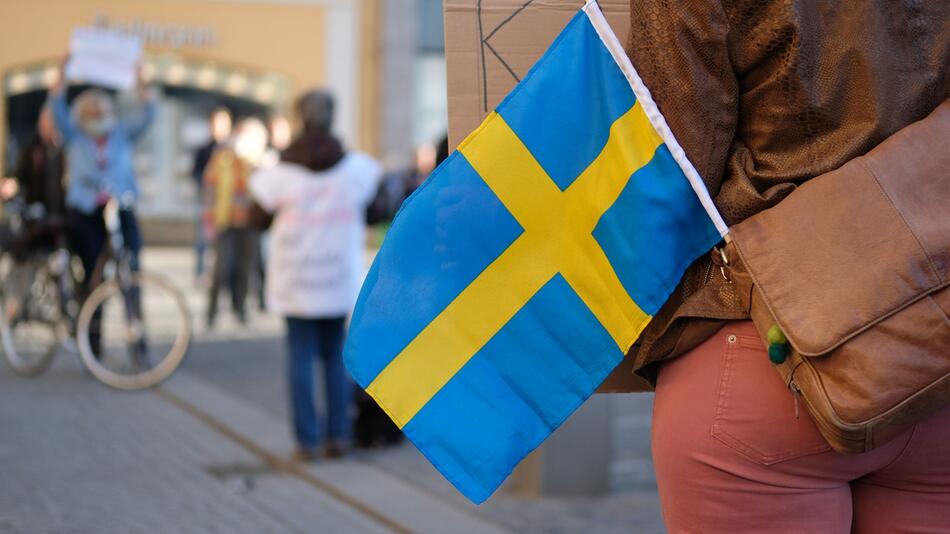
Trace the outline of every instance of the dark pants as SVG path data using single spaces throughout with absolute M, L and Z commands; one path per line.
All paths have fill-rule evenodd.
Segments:
M 212 324 L 216 320 L 218 305 L 218 296 L 222 287 L 226 285 L 230 290 L 232 309 L 242 322 L 246 317 L 245 304 L 251 270 L 257 261 L 258 235 L 257 231 L 247 228 L 229 228 L 218 234 L 216 242 L 216 255 L 212 282 L 209 292 L 209 297 L 207 316 L 208 323 Z
M 97 273 L 96 268 L 105 246 L 108 235 L 103 216 L 104 209 L 100 207 L 91 214 L 87 214 L 74 210 L 70 213 L 71 224 L 69 230 L 73 249 L 80 259 L 83 267 L 84 278 L 80 287 L 81 298 L 85 299 L 89 294 L 101 281 L 101 273 Z M 133 209 L 120 209 L 118 214 L 123 242 L 130 255 L 130 267 L 133 272 L 139 271 L 139 257 L 142 243 L 137 220 Z M 94 351 L 98 354 L 101 334 L 101 318 L 98 312 L 90 322 L 90 341 Z
M 343 365 L 342 352 L 344 338 L 345 318 L 323 318 L 317 319 L 287 317 L 287 330 L 289 357 L 288 373 L 290 398 L 295 436 L 300 448 L 315 448 L 325 434 L 327 438 L 340 442 L 348 438 L 348 412 L 352 396 L 352 388 Z M 322 430 L 315 410 L 314 360 L 319 357 L 324 364 L 324 383 L 327 406 L 326 426 Z
M 103 250 L 108 236 L 103 215 L 104 209 L 99 208 L 91 214 L 87 214 L 73 210 L 70 215 L 71 227 L 69 228 L 73 249 L 79 256 L 86 274 L 85 278 L 89 282 Z M 118 213 L 122 237 L 125 247 L 130 253 L 131 269 L 136 272 L 139 267 L 139 258 L 142 242 L 136 215 L 132 209 L 120 209 Z
M 195 256 L 196 258 L 195 273 L 196 278 L 200 278 L 205 273 L 205 262 L 204 258 L 207 245 L 207 239 L 204 230 L 202 213 L 199 212 L 195 221 Z

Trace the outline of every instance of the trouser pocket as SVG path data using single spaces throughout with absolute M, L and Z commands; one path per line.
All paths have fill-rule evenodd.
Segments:
M 754 336 L 731 334 L 726 337 L 718 389 L 716 409 L 711 436 L 752 461 L 765 466 L 831 450 L 803 406 L 795 406 L 799 401 L 785 385 L 770 363 L 765 349 L 760 339 Z

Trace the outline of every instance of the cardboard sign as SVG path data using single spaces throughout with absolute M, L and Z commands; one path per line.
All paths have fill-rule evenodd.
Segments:
M 525 0 L 445 0 L 445 48 L 447 68 L 449 140 L 452 149 L 478 126 L 481 122 L 524 76 L 568 22 L 585 3 L 581 0 L 529 0 L 526 5 Z M 633 373 L 633 359 L 627 356 L 598 389 L 599 393 L 646 391 L 652 389 L 648 382 Z M 629 0 L 600 0 L 599 4 L 618 38 L 625 44 L 629 30 Z
M 528 71 L 568 22 L 585 3 L 580 0 L 491 0 L 445 0 L 445 49 L 447 70 L 449 141 L 452 149 L 482 122 L 484 117 L 497 105 Z M 599 5 L 621 42 L 625 43 L 629 29 L 629 0 L 600 0 Z
M 76 28 L 73 32 L 70 44 L 70 59 L 66 67 L 65 74 L 68 79 L 120 90 L 129 90 L 135 87 L 137 80 L 137 70 L 142 51 L 142 40 L 135 36 L 94 28 Z

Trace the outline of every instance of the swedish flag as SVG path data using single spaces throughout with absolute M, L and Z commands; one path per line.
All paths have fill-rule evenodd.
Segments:
M 705 189 L 598 8 L 591 0 L 571 21 L 526 77 L 403 206 L 372 266 L 356 306 L 345 354 L 347 368 L 425 455 L 465 495 L 478 504 L 488 498 L 519 461 L 560 425 L 595 389 L 614 368 L 675 287 L 687 266 L 721 239 L 727 230 Z

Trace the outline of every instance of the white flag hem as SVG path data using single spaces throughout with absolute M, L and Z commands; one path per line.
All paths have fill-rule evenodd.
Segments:
M 726 239 L 729 229 L 716 207 L 702 179 L 675 138 L 653 99 L 648 88 L 646 87 L 599 7 L 596 0 L 586 0 L 584 11 L 605 46 L 627 79 L 636 97 L 654 128 L 661 137 L 690 183 L 692 188 L 721 236 Z

